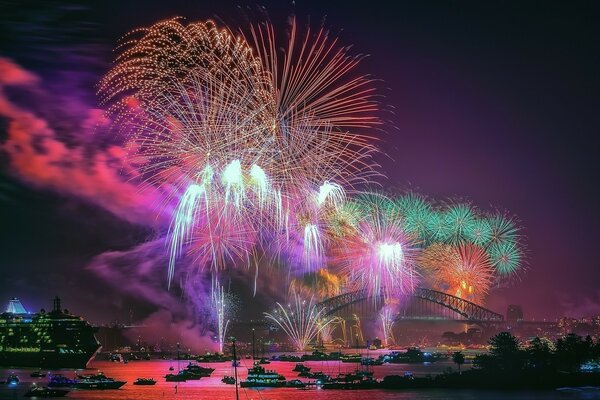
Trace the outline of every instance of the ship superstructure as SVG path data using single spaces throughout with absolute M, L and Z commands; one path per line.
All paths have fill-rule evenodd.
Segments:
M 66 368 L 84 368 L 100 348 L 100 344 L 94 336 L 96 329 L 82 318 L 71 314 L 67 311 L 61 309 L 61 300 L 55 297 L 52 312 L 41 311 L 35 314 L 28 313 L 17 298 L 11 299 L 5 312 L 0 315 L 0 366 L 23 367 Z

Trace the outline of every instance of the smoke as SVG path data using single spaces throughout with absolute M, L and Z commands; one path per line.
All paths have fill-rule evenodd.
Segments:
M 195 279 L 194 281 L 182 279 L 180 285 L 181 291 L 175 288 L 170 291 L 166 290 L 168 254 L 165 250 L 165 237 L 146 242 L 126 251 L 109 251 L 95 257 L 86 268 L 125 294 L 142 300 L 148 304 L 151 304 L 158 310 L 137 323 L 144 327 L 142 335 L 145 341 L 156 344 L 162 339 L 171 343 L 179 342 L 195 350 L 215 349 L 216 344 L 212 341 L 214 321 L 211 312 L 208 290 L 210 286 L 210 281 Z M 182 289 L 189 302 L 182 301 Z M 138 334 L 134 330 L 130 339 L 136 339 Z
M 138 185 L 140 178 L 135 166 L 128 161 L 126 148 L 117 143 L 113 143 L 106 129 L 108 122 L 102 111 L 77 102 L 75 96 L 66 101 L 61 97 L 54 98 L 46 91 L 40 78 L 8 58 L 0 58 L 0 117 L 7 121 L 6 138 L 0 145 L 0 149 L 7 157 L 9 170 L 14 176 L 36 188 L 47 189 L 69 196 L 74 196 L 96 205 L 129 222 L 149 226 L 164 226 L 167 222 L 166 217 L 157 213 L 161 198 L 159 191 L 147 187 L 141 192 Z M 51 103 L 51 110 L 46 109 L 45 102 L 39 102 L 40 97 Z M 64 108 L 56 107 L 57 103 L 65 104 Z
M 592 296 L 561 296 L 559 301 L 564 311 L 564 316 L 578 318 L 600 315 L 600 291 L 596 291 Z
M 202 335 L 198 325 L 187 319 L 180 319 L 167 309 L 162 309 L 152 314 L 140 323 L 143 328 L 139 331 L 135 329 L 127 330 L 126 334 L 131 341 L 135 342 L 138 337 L 138 335 L 142 337 L 143 341 L 152 345 L 159 344 L 164 341 L 166 343 L 181 343 L 181 350 L 197 353 L 211 351 L 215 351 L 216 345 L 212 339 L 206 335 Z

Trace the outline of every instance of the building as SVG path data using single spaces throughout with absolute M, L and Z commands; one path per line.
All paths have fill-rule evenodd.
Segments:
M 523 316 L 523 311 L 521 305 L 509 305 L 507 310 L 507 314 L 506 319 L 508 323 L 514 326 L 518 322 L 524 319 Z

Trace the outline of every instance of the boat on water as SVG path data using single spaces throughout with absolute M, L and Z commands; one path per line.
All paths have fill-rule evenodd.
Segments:
M 76 382 L 74 387 L 78 389 L 97 390 L 118 389 L 127 383 L 124 381 L 118 381 L 112 378 L 106 377 L 103 373 L 98 373 L 98 374 L 86 377 Z
M 183 382 L 187 381 L 187 375 L 182 371 L 178 372 L 180 373 L 174 374 L 168 374 L 164 376 L 165 380 L 168 382 Z
M 297 379 L 293 379 L 291 380 L 286 382 L 286 387 L 303 388 L 307 387 L 306 383 L 303 382 Z
M 429 362 L 429 363 L 448 359 L 448 356 L 440 353 L 423 352 L 420 348 L 412 347 L 403 352 L 394 351 L 383 356 L 381 356 L 381 361 L 388 363 L 422 363 Z
M 227 356 L 226 356 L 222 353 L 208 353 L 206 354 L 197 356 L 195 361 L 207 363 L 210 362 L 220 362 L 231 361 L 233 357 Z
M 61 300 L 56 296 L 53 306 L 53 310 L 49 312 L 42 310 L 38 313 L 28 313 L 17 298 L 11 299 L 5 312 L 0 314 L 0 367 L 27 367 L 56 369 L 61 368 L 85 368 L 90 360 L 101 347 L 94 335 L 97 329 L 93 327 L 81 317 L 76 316 L 61 308 Z
M 314 379 L 320 382 L 326 382 L 331 380 L 331 377 L 321 371 L 317 372 L 302 372 L 298 374 L 298 376 L 303 377 L 309 378 L 310 379 Z
M 63 375 L 59 374 L 55 374 L 50 377 L 50 380 L 48 384 L 48 387 L 55 388 L 74 387 L 77 382 L 76 380 L 68 378 Z
M 301 363 L 297 363 L 293 369 L 291 370 L 294 372 L 308 372 L 312 369 L 309 367 L 308 367 Z
M 222 382 L 226 384 L 235 384 L 236 380 L 235 377 L 226 375 L 221 379 L 221 383 Z
M 345 389 L 345 390 L 374 389 L 379 386 L 379 382 L 375 379 L 369 377 L 358 380 L 348 381 L 336 381 L 326 382 L 321 385 L 322 389 Z
M 383 365 L 383 360 L 379 358 L 377 359 L 375 359 L 371 357 L 363 357 L 361 361 L 361 365 L 366 366 L 376 366 Z
M 133 385 L 155 385 L 157 381 L 151 378 L 137 378 L 136 381 L 133 382 Z
M 10 374 L 7 379 L 6 382 L 7 385 L 14 385 L 12 386 L 18 385 L 20 381 L 19 377 L 15 374 Z
M 61 389 L 51 388 L 39 386 L 34 386 L 30 389 L 24 395 L 25 397 L 42 398 L 51 398 L 62 397 L 66 396 L 69 390 L 65 389 Z
M 341 356 L 340 357 L 340 361 L 346 363 L 361 363 L 362 359 L 362 355 L 357 353 L 358 354 L 345 354 Z
M 240 382 L 240 387 L 285 387 L 286 385 L 285 377 L 281 375 L 275 371 L 271 370 L 267 370 L 259 364 L 255 363 L 253 367 L 248 370 L 248 375 L 246 380 Z
M 203 367 L 197 364 L 193 363 L 190 362 L 184 369 L 183 371 L 188 374 L 191 375 L 196 375 L 200 377 L 210 377 L 213 372 L 216 369 L 208 367 Z
M 30 374 L 30 377 L 39 378 L 43 378 L 47 376 L 47 374 L 40 371 L 35 371 Z

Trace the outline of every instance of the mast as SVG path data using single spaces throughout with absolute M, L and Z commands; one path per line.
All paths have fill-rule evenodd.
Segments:
M 180 344 L 181 343 L 177 342 L 177 358 L 178 374 L 180 371 L 180 361 L 179 363 L 180 357 L 179 351 L 180 349 Z
M 255 328 L 252 328 L 252 359 L 255 360 L 257 358 L 256 355 L 257 354 L 255 350 Z
M 235 388 L 236 400 L 239 400 L 238 383 L 237 366 L 236 347 L 236 343 L 235 338 L 233 341 L 232 339 L 233 355 L 234 376 L 235 382 Z

